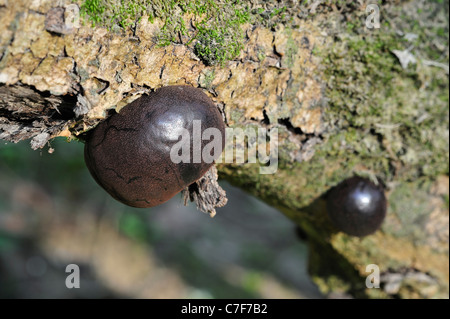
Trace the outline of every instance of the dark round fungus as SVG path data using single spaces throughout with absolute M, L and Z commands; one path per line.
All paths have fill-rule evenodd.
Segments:
M 327 209 L 329 217 L 338 229 L 350 235 L 361 237 L 374 233 L 381 225 L 385 217 L 387 203 L 383 189 L 367 179 L 356 176 L 345 180 L 328 192 L 327 201 Z
M 225 127 L 221 114 L 208 96 L 199 89 L 187 86 L 167 86 L 159 89 L 147 96 L 140 97 L 101 123 L 88 134 L 85 146 L 85 160 L 88 168 L 95 180 L 114 198 L 127 205 L 135 207 L 150 207 L 158 205 L 168 200 L 183 189 L 203 176 L 223 151 L 225 138 Z M 216 130 L 206 130 L 212 127 Z M 208 159 L 205 161 L 205 151 Z

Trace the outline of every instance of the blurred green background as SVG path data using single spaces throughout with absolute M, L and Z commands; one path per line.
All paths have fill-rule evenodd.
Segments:
M 82 142 L 67 142 L 63 137 L 52 141 L 53 154 L 49 154 L 47 150 L 32 151 L 27 142 L 0 144 L 0 298 L 266 298 L 321 298 L 320 293 L 307 275 L 307 245 L 296 236 L 294 224 L 277 211 L 227 183 L 221 183 L 228 196 L 228 204 L 217 211 L 216 217 L 212 218 L 196 210 L 193 204 L 185 207 L 179 194 L 163 205 L 148 209 L 134 209 L 115 201 L 93 181 L 84 163 Z M 66 276 L 65 267 L 73 262 L 80 267 L 81 289 L 68 289 L 65 285 Z

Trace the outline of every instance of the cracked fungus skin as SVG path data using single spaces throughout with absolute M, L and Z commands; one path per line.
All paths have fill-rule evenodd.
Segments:
M 327 200 L 327 210 L 330 218 L 337 228 L 350 235 L 360 237 L 366 236 L 371 234 L 378 230 L 384 220 L 386 213 L 387 202 L 383 190 L 368 179 L 355 176 L 345 180 L 330 191 Z
M 199 179 L 215 163 L 192 163 L 193 155 L 193 120 L 200 120 L 202 133 L 208 128 L 216 128 L 220 130 L 222 139 L 222 152 L 224 144 L 225 127 L 221 114 L 209 98 L 199 89 L 186 86 L 172 86 L 160 88 L 148 96 L 142 97 L 129 104 L 100 124 L 88 135 L 85 146 L 85 160 L 89 170 L 96 181 L 101 186 L 112 196 L 119 201 L 130 206 L 143 208 L 156 206 L 168 200 L 187 186 Z M 173 163 L 170 156 L 170 150 L 180 139 L 182 129 L 187 129 L 190 135 L 190 155 L 191 163 Z M 202 139 L 201 150 L 211 141 Z M 220 156 L 220 152 L 215 152 L 214 159 Z

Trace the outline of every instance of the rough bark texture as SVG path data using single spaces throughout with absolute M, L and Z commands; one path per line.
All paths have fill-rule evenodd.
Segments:
M 190 40 L 189 35 L 196 33 L 195 23 L 199 18 L 191 13 L 184 14 L 185 31 L 179 33 L 179 38 L 160 45 L 166 26 L 164 19 L 142 19 L 130 27 L 94 27 L 88 24 L 76 27 L 66 25 L 68 1 L 50 1 L 0 0 L 0 138 L 13 142 L 32 138 L 32 148 L 44 147 L 48 141 L 57 136 L 82 139 L 82 134 L 108 115 L 108 110 L 119 109 L 141 95 L 161 86 L 181 84 L 203 88 L 223 112 L 229 127 L 278 129 L 279 167 L 275 175 L 261 175 L 256 164 L 218 164 L 219 175 L 278 208 L 302 228 L 310 242 L 310 273 L 324 293 L 339 292 L 361 297 L 448 297 L 449 286 L 448 249 L 449 236 L 448 183 L 448 2 L 408 1 L 386 1 L 381 8 L 381 29 L 368 29 L 364 23 L 368 15 L 364 1 L 317 1 L 311 4 L 294 1 L 282 1 L 275 6 L 286 9 L 277 11 L 264 1 L 249 1 L 247 9 L 263 19 L 249 20 L 239 26 L 244 35 L 240 55 L 219 63 L 206 59 L 196 45 L 201 39 Z M 349 237 L 333 228 L 326 215 L 324 194 L 343 179 L 355 175 L 360 175 L 383 181 L 386 186 L 389 205 L 387 218 L 381 231 L 362 239 Z M 382 289 L 365 289 L 366 266 L 370 264 L 378 264 L 382 273 Z

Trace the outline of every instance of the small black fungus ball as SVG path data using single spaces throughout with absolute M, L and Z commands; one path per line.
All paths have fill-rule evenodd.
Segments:
M 135 207 L 150 207 L 158 205 L 168 200 L 183 189 L 203 176 L 214 163 L 223 150 L 225 138 L 225 126 L 221 115 L 209 97 L 199 89 L 187 86 L 167 86 L 159 89 L 147 96 L 142 97 L 129 104 L 100 124 L 88 134 L 85 146 L 85 162 L 94 179 L 114 198 L 127 205 Z M 178 145 L 185 145 L 178 151 L 173 154 L 173 149 Z M 204 150 L 210 157 L 205 161 Z M 210 131 L 219 132 L 219 135 L 212 135 Z M 180 158 L 182 151 L 187 157 Z M 184 139 L 187 143 L 181 143 Z
M 329 191 L 327 198 L 327 209 L 329 217 L 336 227 L 347 234 L 360 237 L 366 236 L 375 232 L 381 225 L 385 217 L 387 204 L 383 189 L 367 179 L 359 177 L 352 177 L 344 181 Z

